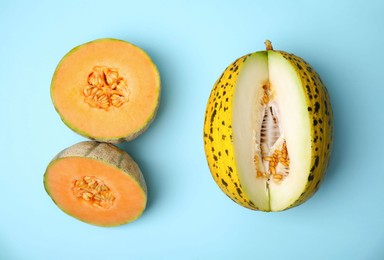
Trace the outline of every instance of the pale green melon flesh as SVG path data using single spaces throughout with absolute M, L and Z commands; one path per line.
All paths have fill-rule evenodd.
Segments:
M 290 170 L 288 175 L 280 184 L 271 180 L 269 184 L 270 192 L 270 203 L 272 211 L 280 211 L 290 206 L 299 198 L 300 194 L 304 191 L 310 171 L 311 155 L 311 130 L 305 95 L 301 81 L 298 74 L 289 62 L 279 53 L 269 51 L 268 56 L 269 78 L 271 85 L 275 90 L 276 100 L 279 106 L 280 117 L 282 128 L 284 132 L 290 159 Z
M 245 192 L 254 204 L 262 210 L 270 211 L 268 188 L 264 179 L 255 178 L 255 168 L 254 159 L 255 149 L 259 149 L 255 145 L 255 141 L 256 132 L 260 126 L 262 118 L 255 113 L 260 110 L 260 106 L 259 102 L 255 102 L 256 97 L 259 96 L 262 89 L 262 85 L 268 81 L 268 61 L 266 52 L 257 52 L 248 58 L 241 71 L 239 77 L 233 98 L 233 115 L 232 120 L 234 147 L 234 156 L 239 172 L 239 178 Z

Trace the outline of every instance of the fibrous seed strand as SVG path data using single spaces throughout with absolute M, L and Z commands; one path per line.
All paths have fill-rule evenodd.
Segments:
M 262 86 L 263 92 L 261 99 L 261 104 L 263 107 L 263 117 L 261 125 L 259 139 L 256 143 L 259 147 L 259 153 L 254 156 L 255 157 L 254 161 L 256 168 L 256 177 L 261 178 L 271 179 L 278 182 L 282 181 L 289 173 L 290 162 L 286 142 L 281 133 L 279 125 L 278 109 L 273 99 L 271 87 L 269 83 L 267 83 Z M 264 165 L 264 169 L 262 169 L 262 165 Z

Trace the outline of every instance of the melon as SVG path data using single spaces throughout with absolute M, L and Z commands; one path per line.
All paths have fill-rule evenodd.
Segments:
M 145 209 L 147 200 L 147 190 L 145 181 L 139 167 L 129 155 L 112 144 L 105 143 L 101 143 L 94 141 L 84 141 L 76 144 L 62 151 L 56 156 L 52 160 L 47 167 L 44 177 L 44 185 L 46 191 L 56 205 L 63 211 L 73 217 L 87 223 L 99 226 L 116 226 L 131 222 L 139 217 Z
M 132 140 L 146 130 L 155 117 L 159 105 L 160 93 L 160 77 L 156 66 L 148 55 L 140 48 L 128 42 L 116 39 L 99 39 L 81 45 L 74 48 L 65 55 L 59 63 L 52 78 L 50 90 L 52 101 L 56 110 L 65 124 L 79 134 L 93 140 L 114 143 Z
M 270 211 L 281 211 L 297 206 L 306 201 L 317 191 L 324 177 L 332 149 L 333 135 L 333 117 L 329 94 L 323 82 L 311 65 L 299 57 L 284 51 L 273 50 L 271 42 L 266 40 L 266 50 L 253 53 L 240 57 L 226 68 L 214 85 L 207 103 L 204 125 L 204 147 L 209 169 L 216 183 L 227 196 L 240 205 L 253 210 Z

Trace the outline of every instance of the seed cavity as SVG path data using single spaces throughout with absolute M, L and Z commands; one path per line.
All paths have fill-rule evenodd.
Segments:
M 95 66 L 89 74 L 88 73 L 87 83 L 83 89 L 84 100 L 90 107 L 95 108 L 107 110 L 112 106 L 117 107 L 115 108 L 121 107 L 124 103 L 128 102 L 130 93 L 127 83 L 126 79 L 124 77 L 120 76 L 117 69 L 104 66 Z
M 283 181 L 285 177 L 289 174 L 289 169 L 290 161 L 286 142 L 284 134 L 281 128 L 279 117 L 279 112 L 277 104 L 274 100 L 270 84 L 268 83 L 263 85 L 263 92 L 261 96 L 262 115 L 261 131 L 255 131 L 255 135 L 256 146 L 255 150 L 254 161 L 256 168 L 256 177 L 268 180 L 267 185 L 270 180 L 272 180 L 278 183 Z M 256 136 L 258 132 L 260 136 Z
M 72 191 L 74 196 L 86 202 L 95 207 L 105 209 L 109 209 L 113 204 L 115 200 L 115 197 L 112 192 L 108 186 L 104 184 L 104 182 L 97 178 L 93 176 L 85 176 L 81 179 L 73 181 Z

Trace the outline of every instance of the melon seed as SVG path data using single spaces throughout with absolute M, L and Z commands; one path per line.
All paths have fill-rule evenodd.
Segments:
M 105 185 L 103 181 L 92 176 L 85 176 L 80 180 L 74 180 L 72 190 L 74 196 L 85 201 L 94 206 L 100 208 L 108 209 L 112 206 L 115 199 L 115 197 L 107 185 Z
M 87 85 L 83 89 L 84 100 L 90 107 L 95 108 L 103 109 L 107 110 L 110 106 L 120 107 L 128 101 L 129 94 L 130 94 L 125 78 L 119 76 L 118 70 L 114 68 L 109 68 L 105 66 L 95 66 L 92 71 L 88 74 Z

